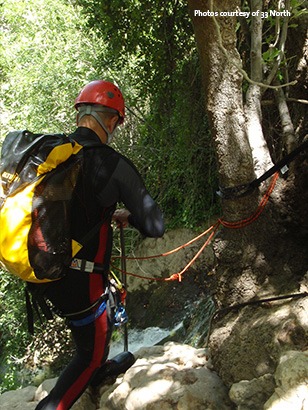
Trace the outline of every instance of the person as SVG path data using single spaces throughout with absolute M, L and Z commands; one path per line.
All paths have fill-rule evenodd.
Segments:
M 99 381 L 95 379 L 108 357 L 110 339 L 113 325 L 106 309 L 101 312 L 97 311 L 101 305 L 97 303 L 105 291 L 108 283 L 107 279 L 112 246 L 112 220 L 124 226 L 130 224 L 147 237 L 161 237 L 164 233 L 164 224 L 162 212 L 147 190 L 139 173 L 132 162 L 109 146 L 117 127 L 123 123 L 125 115 L 124 99 L 118 87 L 109 81 L 95 80 L 86 85 L 77 97 L 75 104 L 77 111 L 77 128 L 71 137 L 85 147 L 83 167 L 74 191 L 72 205 L 72 238 L 81 238 L 100 220 L 104 221 L 99 231 L 90 239 L 76 256 L 74 262 L 61 279 L 48 284 L 45 291 L 45 296 L 56 309 L 69 316 L 69 324 L 76 347 L 76 354 L 61 374 L 56 384 L 47 397 L 38 403 L 36 410 L 68 410 L 90 384 L 97 385 Z M 124 208 L 116 209 L 117 203 L 124 203 Z M 95 262 L 93 270 L 86 267 L 92 267 Z M 36 283 L 35 286 L 45 286 Z M 87 324 L 89 316 L 91 321 Z

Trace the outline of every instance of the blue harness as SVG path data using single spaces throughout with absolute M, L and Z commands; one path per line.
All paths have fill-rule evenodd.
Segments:
M 79 327 L 87 325 L 93 322 L 99 317 L 103 314 L 106 309 L 106 301 L 103 301 L 99 306 L 97 310 L 93 313 L 86 317 L 82 319 L 76 320 L 71 320 L 70 323 L 74 326 Z

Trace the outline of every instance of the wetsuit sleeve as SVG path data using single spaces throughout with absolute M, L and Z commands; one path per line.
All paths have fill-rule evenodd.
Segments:
M 109 181 L 102 192 L 100 194 L 101 198 L 107 198 L 112 202 L 122 202 L 131 214 L 129 217 L 129 223 L 137 229 L 144 235 L 148 237 L 161 237 L 164 233 L 164 223 L 162 213 L 158 206 L 148 192 L 140 175 L 132 163 L 125 158 L 121 157 Z

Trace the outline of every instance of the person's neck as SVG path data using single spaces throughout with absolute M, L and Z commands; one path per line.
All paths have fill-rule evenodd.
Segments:
M 107 142 L 107 135 L 105 131 L 103 129 L 97 122 L 92 120 L 92 118 L 87 118 L 85 117 L 81 119 L 78 124 L 78 127 L 83 127 L 88 128 L 95 132 L 103 144 L 106 144 Z

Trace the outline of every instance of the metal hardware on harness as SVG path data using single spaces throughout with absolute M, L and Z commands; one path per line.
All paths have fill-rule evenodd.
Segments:
M 124 306 L 123 305 L 119 305 L 116 312 L 115 311 L 114 322 L 115 326 L 118 327 L 128 322 L 128 316 Z

